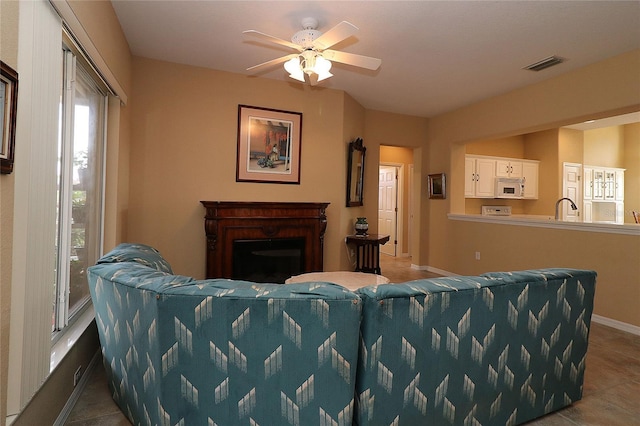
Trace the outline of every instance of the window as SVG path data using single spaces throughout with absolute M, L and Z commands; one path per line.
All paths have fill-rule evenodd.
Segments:
M 103 204 L 103 170 L 107 100 L 106 91 L 97 83 L 79 57 L 73 50 L 65 45 L 63 49 L 63 80 L 60 107 L 60 125 L 58 147 L 58 187 L 56 257 L 56 273 L 52 328 L 54 334 L 66 327 L 88 302 L 90 297 L 86 276 L 86 268 L 95 263 L 100 254 L 102 244 Z

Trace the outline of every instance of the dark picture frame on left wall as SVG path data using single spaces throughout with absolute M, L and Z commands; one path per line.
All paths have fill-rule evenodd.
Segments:
M 243 105 L 239 105 L 238 112 L 238 134 L 236 182 L 247 182 L 300 184 L 300 173 L 302 113 Z
M 13 171 L 14 163 L 15 136 L 16 126 L 18 79 L 18 72 L 0 60 L 0 116 L 2 120 L 2 127 L 0 145 L 0 172 L 7 175 Z

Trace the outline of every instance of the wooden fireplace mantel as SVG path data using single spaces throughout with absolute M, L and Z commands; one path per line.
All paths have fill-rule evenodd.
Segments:
M 323 272 L 323 245 L 327 222 L 325 211 L 329 203 L 264 202 L 200 201 L 206 209 L 205 222 L 205 230 L 207 241 L 206 278 L 233 278 L 233 242 L 237 240 L 304 238 L 305 242 L 304 272 Z

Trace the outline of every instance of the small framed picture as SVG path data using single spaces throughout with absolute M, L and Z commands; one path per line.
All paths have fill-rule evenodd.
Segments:
M 0 118 L 2 121 L 2 129 L 0 133 L 1 138 L 0 143 L 0 172 L 7 175 L 13 171 L 14 161 L 15 137 L 17 102 L 18 78 L 17 72 L 0 60 Z
M 429 199 L 446 199 L 446 179 L 444 173 L 439 173 L 437 174 L 429 174 L 428 177 Z
M 300 184 L 300 160 L 302 113 L 239 105 L 238 120 L 238 135 L 236 181 L 241 182 L 283 183 Z

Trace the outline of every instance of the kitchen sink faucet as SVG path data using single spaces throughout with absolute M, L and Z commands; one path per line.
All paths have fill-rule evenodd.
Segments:
M 555 221 L 559 220 L 559 204 L 564 200 L 566 200 L 570 202 L 570 206 L 573 211 L 577 210 L 578 208 L 574 202 L 569 198 L 563 197 L 565 198 L 561 198 L 556 202 L 555 207 Z

